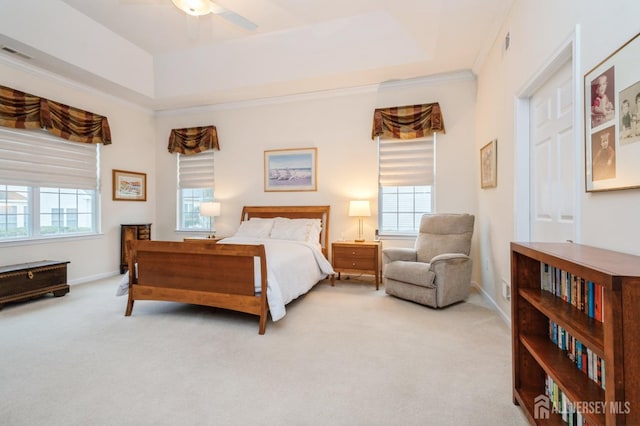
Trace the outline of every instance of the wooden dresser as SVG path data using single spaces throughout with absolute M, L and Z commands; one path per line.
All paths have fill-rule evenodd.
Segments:
M 121 224 L 121 245 L 120 268 L 120 274 L 124 274 L 128 269 L 128 257 L 127 241 L 132 240 L 151 240 L 151 224 Z
M 68 261 L 55 261 L 46 260 L 20 264 L 9 265 L 0 267 L 0 310 L 5 303 L 30 299 L 36 297 L 52 292 L 56 297 L 63 296 L 70 291 L 67 282 L 67 267 Z

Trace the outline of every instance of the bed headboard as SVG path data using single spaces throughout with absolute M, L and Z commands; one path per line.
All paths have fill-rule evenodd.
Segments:
M 301 218 L 307 218 L 320 219 L 322 224 L 322 231 L 320 235 L 320 242 L 323 253 L 328 259 L 329 230 L 330 206 L 324 206 L 243 206 L 241 221 L 249 220 L 253 217 L 266 218 L 284 217 L 292 219 Z

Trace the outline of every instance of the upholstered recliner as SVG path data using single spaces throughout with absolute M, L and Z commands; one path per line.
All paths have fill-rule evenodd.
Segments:
M 463 300 L 469 295 L 472 267 L 472 261 L 469 256 L 474 224 L 474 216 L 469 214 L 425 214 L 421 219 L 419 231 L 414 248 L 387 248 L 383 250 L 383 280 L 386 293 L 398 297 L 436 308 L 443 307 Z

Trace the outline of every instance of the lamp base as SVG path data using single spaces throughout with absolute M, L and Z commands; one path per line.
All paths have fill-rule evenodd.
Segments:
M 355 239 L 354 242 L 365 242 L 365 239 Z

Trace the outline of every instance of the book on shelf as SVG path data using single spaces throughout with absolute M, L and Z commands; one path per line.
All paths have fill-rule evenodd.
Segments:
M 601 285 L 572 274 L 554 266 L 541 262 L 541 289 L 550 293 L 573 306 L 580 311 L 600 322 L 604 322 L 604 313 L 602 308 L 603 300 L 604 287 Z
M 553 321 L 549 319 L 549 338 L 559 349 L 563 351 L 576 367 L 588 376 L 592 380 L 605 390 L 605 361 L 580 341 L 567 332 L 564 328 Z
M 576 408 L 576 404 L 568 398 L 551 377 L 545 374 L 545 393 L 548 398 L 551 405 L 551 411 L 561 415 L 563 421 L 570 426 L 589 426 L 589 423 L 583 417 L 582 413 Z

